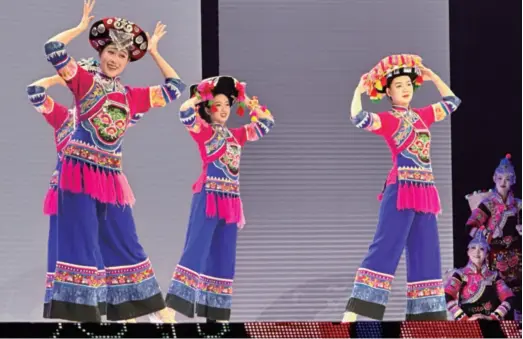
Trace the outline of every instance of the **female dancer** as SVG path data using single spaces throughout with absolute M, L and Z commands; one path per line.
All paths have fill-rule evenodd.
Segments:
M 521 200 L 514 197 L 512 187 L 516 182 L 516 173 L 510 160 L 511 156 L 507 155 L 500 162 L 494 173 L 493 179 L 496 187 L 488 193 L 483 193 L 484 197 L 477 207 L 473 209 L 471 215 L 466 224 L 470 231 L 470 235 L 474 237 L 478 233 L 485 235 L 491 249 L 489 254 L 488 261 L 491 270 L 497 270 L 500 276 L 511 289 L 516 296 L 514 306 L 514 312 L 508 315 L 507 319 L 521 319 L 521 302 L 522 298 L 521 291 L 522 282 L 521 278 L 522 274 L 521 248 L 522 244 L 521 237 L 521 210 L 522 204 Z
M 149 260 L 139 242 L 130 206 L 134 204 L 134 196 L 121 167 L 121 147 L 124 134 L 130 120 L 154 107 L 162 107 L 176 99 L 185 88 L 177 74 L 158 52 L 158 42 L 165 33 L 165 26 L 158 23 L 154 34 L 151 38 L 136 24 L 120 18 L 106 18 L 92 24 L 89 38 L 92 46 L 99 52 L 101 72 L 94 76 L 78 66 L 65 50 L 65 45 L 88 28 L 94 1 L 84 1 L 84 13 L 79 25 L 52 38 L 44 45 L 47 57 L 74 95 L 78 109 L 78 126 L 64 150 L 60 169 L 57 229 L 58 252 L 49 317 L 77 321 L 100 321 L 96 287 L 101 284 L 96 274 L 97 260 L 96 252 L 100 250 L 106 271 L 107 295 L 107 320 L 125 320 L 162 310 L 165 304 Z M 141 59 L 148 50 L 166 79 L 165 85 L 141 88 L 123 87 L 118 77 L 129 63 Z
M 393 166 L 387 178 L 384 190 L 380 197 L 381 203 L 376 234 L 365 259 L 357 272 L 352 293 L 347 305 L 343 321 L 354 321 L 357 314 L 382 321 L 396 268 L 404 248 L 406 249 L 407 271 L 407 320 L 447 319 L 441 272 L 440 253 L 436 217 L 440 210 L 439 196 L 435 186 L 430 157 L 431 136 L 429 129 L 433 123 L 442 120 L 457 109 L 460 101 L 443 81 L 429 69 L 423 66 L 419 57 L 412 55 L 395 55 L 384 58 L 368 73 L 363 76 L 354 94 L 351 109 L 351 119 L 356 126 L 383 137 L 392 152 Z M 441 102 L 419 109 L 409 107 L 415 90 L 424 80 L 432 80 L 443 98 Z M 360 95 L 365 92 L 375 101 L 386 95 L 392 103 L 392 110 L 379 114 L 363 111 Z
M 516 300 L 512 291 L 501 278 L 497 272 L 489 269 L 486 260 L 489 250 L 489 246 L 485 237 L 481 232 L 477 232 L 475 236 L 470 242 L 468 246 L 469 263 L 463 268 L 454 270 L 452 274 L 445 284 L 445 295 L 447 303 L 447 308 L 455 320 L 475 320 L 479 319 L 496 320 L 503 320 Z
M 65 106 L 57 102 L 51 97 L 47 95 L 46 90 L 50 87 L 57 85 L 61 85 L 65 86 L 65 82 L 57 75 L 41 79 L 28 86 L 27 91 L 30 101 L 38 112 L 42 114 L 46 121 L 54 129 L 54 138 L 57 155 L 57 165 L 54 170 L 50 180 L 49 187 L 44 200 L 43 211 L 50 219 L 48 241 L 47 271 L 46 276 L 46 290 L 44 300 L 44 306 L 43 317 L 48 319 L 50 310 L 50 303 L 55 273 L 56 261 L 56 229 L 58 197 L 58 189 L 59 165 L 63 157 L 62 150 L 70 139 L 76 127 L 76 108 L 69 109 Z M 106 294 L 105 283 L 105 271 L 100 253 L 97 251 L 98 259 L 98 270 L 97 274 L 102 285 L 98 288 L 98 305 L 100 309 L 101 315 L 105 315 L 106 306 L 105 303 Z M 78 65 L 88 71 L 94 73 L 98 72 L 98 63 L 92 59 L 78 61 Z
M 203 171 L 193 187 L 193 195 L 189 222 L 185 246 L 181 259 L 174 272 L 166 300 L 167 306 L 191 318 L 195 315 L 217 321 L 227 321 L 230 317 L 232 297 L 232 286 L 235 269 L 237 230 L 245 225 L 239 187 L 239 166 L 242 149 L 246 142 L 258 140 L 270 131 L 275 123 L 269 110 L 259 105 L 255 96 L 252 100 L 245 95 L 245 85 L 228 76 L 219 76 L 204 80 L 198 85 L 191 86 L 192 97 L 181 105 L 180 112 L 180 119 L 196 143 L 203 163 Z M 239 104 L 238 114 L 242 116 L 245 105 L 251 110 L 251 123 L 239 128 L 227 129 L 226 124 L 230 114 L 230 108 L 235 103 Z

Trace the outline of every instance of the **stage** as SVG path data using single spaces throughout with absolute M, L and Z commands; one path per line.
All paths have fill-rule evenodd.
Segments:
M 149 338 L 522 338 L 521 323 L 514 321 L 463 321 L 459 322 L 447 321 L 426 321 L 422 322 L 410 321 L 408 322 L 358 322 L 347 324 L 343 324 L 331 322 L 252 322 L 246 323 L 212 324 L 183 323 L 177 324 L 160 324 L 138 323 L 133 324 L 103 323 L 93 324 L 81 323 L 0 323 L 0 337 L 5 338 L 136 338 L 144 337 Z

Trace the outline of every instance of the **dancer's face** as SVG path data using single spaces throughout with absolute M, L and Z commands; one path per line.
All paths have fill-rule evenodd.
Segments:
M 470 246 L 468 250 L 468 254 L 470 261 L 478 267 L 482 266 L 486 257 L 486 248 L 478 244 L 477 244 Z
M 100 55 L 100 66 L 103 73 L 108 76 L 112 78 L 120 75 L 123 71 L 129 62 L 129 55 L 128 51 L 124 50 L 119 50 L 113 45 L 108 45 L 102 52 Z
M 228 97 L 222 94 L 219 94 L 213 97 L 213 104 L 215 107 L 215 113 L 209 108 L 206 107 L 206 111 L 210 116 L 213 123 L 217 123 L 223 125 L 227 122 L 230 114 L 230 108 L 231 110 L 229 99 Z
M 506 196 L 508 193 L 512 185 L 512 178 L 511 174 L 505 173 L 495 173 L 493 178 L 495 185 L 496 189 L 502 196 Z
M 393 104 L 406 107 L 409 106 L 413 96 L 413 88 L 412 81 L 410 77 L 406 75 L 398 76 L 393 79 L 390 85 L 386 90 L 387 95 L 391 98 Z

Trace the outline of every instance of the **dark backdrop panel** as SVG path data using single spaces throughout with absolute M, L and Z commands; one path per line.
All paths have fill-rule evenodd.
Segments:
M 521 1 L 511 1 L 495 2 L 483 0 L 475 3 L 458 0 L 450 0 L 450 41 L 451 81 L 453 90 L 463 101 L 458 113 L 452 116 L 452 168 L 454 244 L 454 255 L 455 265 L 459 267 L 465 265 L 467 260 L 465 247 L 469 239 L 464 226 L 470 211 L 464 196 L 475 190 L 493 188 L 493 173 L 500 160 L 506 153 L 510 153 L 520 181 L 521 180 L 522 132 L 522 84 L 521 21 L 522 5 Z M 517 197 L 521 197 L 521 185 L 519 181 L 514 188 Z

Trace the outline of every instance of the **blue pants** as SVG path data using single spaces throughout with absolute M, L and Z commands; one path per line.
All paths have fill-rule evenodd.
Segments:
M 166 299 L 167 306 L 191 318 L 195 315 L 214 320 L 229 320 L 231 311 L 232 297 L 232 286 L 235 270 L 237 231 L 237 224 L 228 224 L 216 217 L 210 218 L 206 217 L 206 196 L 205 192 L 194 194 L 192 202 L 189 222 L 184 249 L 181 259 L 174 272 Z
M 386 187 L 380 207 L 378 224 L 373 241 L 366 256 L 357 272 L 352 293 L 345 310 L 377 320 L 382 320 L 392 285 L 392 281 L 403 250 L 406 249 L 407 279 L 407 320 L 447 320 L 446 308 L 441 271 L 441 262 L 439 240 L 436 218 L 433 214 L 421 213 L 410 210 L 400 210 L 396 208 L 398 185 L 394 184 Z
M 48 246 L 46 282 L 46 286 L 44 302 L 43 318 L 49 318 L 50 306 L 50 302 L 52 295 L 57 258 L 57 216 L 53 214 L 50 218 L 48 242 Z M 102 257 L 100 251 L 96 251 L 97 259 L 98 276 L 103 280 L 102 286 L 97 288 L 98 300 L 98 304 L 101 315 L 106 315 L 106 302 L 107 290 L 105 282 L 105 269 Z
M 49 304 L 48 317 L 76 321 L 99 321 L 103 311 L 99 307 L 105 300 L 107 307 L 107 320 L 123 320 L 137 317 L 159 311 L 165 307 L 161 292 L 149 260 L 139 242 L 131 208 L 101 203 L 82 193 L 78 194 L 59 190 L 58 212 L 56 226 L 56 261 L 54 278 Z M 105 277 L 100 275 L 100 268 L 102 261 L 105 268 Z

